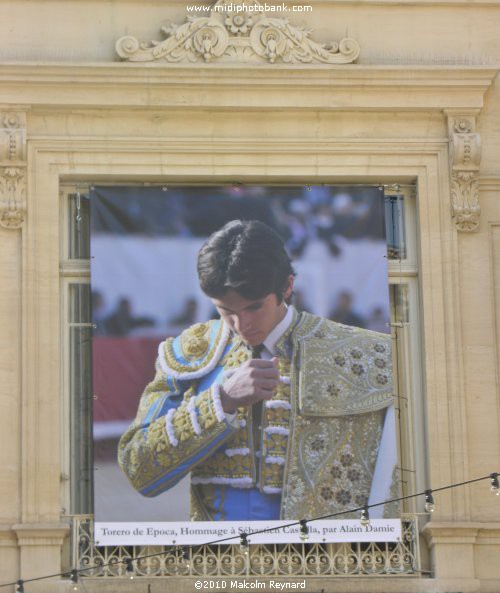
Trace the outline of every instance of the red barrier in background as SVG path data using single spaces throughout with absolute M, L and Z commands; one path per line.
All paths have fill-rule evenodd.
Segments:
M 154 377 L 158 345 L 165 337 L 145 337 L 141 338 L 127 337 L 96 337 L 93 340 L 93 394 L 98 397 L 94 401 L 94 422 L 102 423 L 133 420 L 137 411 L 139 399 L 145 387 Z

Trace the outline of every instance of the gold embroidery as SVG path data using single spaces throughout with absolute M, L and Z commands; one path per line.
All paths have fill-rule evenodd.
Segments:
M 213 407 L 210 391 L 204 391 L 198 398 L 198 418 L 202 434 L 197 435 L 194 430 L 187 407 L 187 402 L 183 402 L 174 415 L 172 425 L 174 435 L 178 441 L 177 447 L 172 445 L 167 436 L 167 428 L 165 424 L 165 415 L 151 423 L 148 429 L 136 430 L 137 424 L 133 425 L 121 439 L 119 447 L 119 458 L 121 466 L 126 472 L 133 486 L 138 490 L 143 491 L 148 489 L 147 496 L 153 496 L 169 487 L 169 480 L 161 480 L 187 459 L 200 451 L 206 450 L 206 457 L 212 455 L 208 445 L 227 430 L 226 422 L 218 422 Z M 155 482 L 160 482 L 153 488 L 149 489 Z
M 252 478 L 251 464 L 252 460 L 249 455 L 235 455 L 230 457 L 226 456 L 224 452 L 219 452 L 214 453 L 202 466 L 197 466 L 193 471 L 193 476 L 201 478 L 212 478 L 216 477 L 233 479 L 238 478 Z
M 196 337 L 200 337 L 205 335 L 207 332 L 209 328 L 209 324 L 207 323 L 199 323 L 190 327 L 187 331 L 191 334 Z
M 273 399 L 289 403 L 294 412 L 281 406 L 263 409 L 262 450 L 258 479 L 255 470 L 255 453 L 251 438 L 252 428 L 247 408 L 238 409 L 238 420 L 246 420 L 246 426 L 230 434 L 214 452 L 213 441 L 227 431 L 227 422 L 218 422 L 209 390 L 198 395 L 198 383 L 192 381 L 181 406 L 174 416 L 171 427 L 179 444 L 174 448 L 168 440 L 164 416 L 152 422 L 149 428 L 137 430 L 155 399 L 172 392 L 172 383 L 166 381 L 159 367 L 155 381 L 148 386 L 142 400 L 137 420 L 124 439 L 121 454 L 134 485 L 141 491 L 154 484 L 196 453 L 204 452 L 191 470 L 193 476 L 209 480 L 214 478 L 243 479 L 242 484 L 260 482 L 261 487 L 283 488 L 282 503 L 282 518 L 293 518 L 343 509 L 348 496 L 359 501 L 368 495 L 380 441 L 384 410 L 330 419 L 321 416 L 309 417 L 297 413 L 298 375 L 296 364 L 300 340 L 306 341 L 319 332 L 323 341 L 337 345 L 336 335 L 347 341 L 358 336 L 357 331 L 303 313 L 298 323 L 288 332 L 293 348 L 293 368 L 281 354 L 286 351 L 284 340 L 280 340 L 280 374 L 291 378 L 291 387 L 282 383 Z M 336 351 L 327 384 L 337 386 L 339 369 L 361 384 L 369 380 L 377 391 L 390 389 L 390 347 L 385 338 L 376 336 L 369 353 L 355 343 Z M 213 345 L 205 348 L 205 359 L 192 365 L 180 363 L 175 357 L 171 341 L 167 341 L 165 348 L 166 362 L 176 371 L 196 371 L 209 364 L 221 339 L 222 324 Z M 197 349 L 202 350 L 213 322 L 194 327 L 181 341 L 186 358 Z M 236 339 L 219 365 L 227 369 L 238 367 L 250 357 L 248 348 Z M 200 499 L 193 506 L 193 518 L 203 518 L 202 505 L 209 505 L 214 489 L 199 484 Z M 196 395 L 197 419 L 202 433 L 196 436 L 186 405 Z M 225 449 L 252 449 L 248 455 L 226 455 Z M 286 458 L 286 464 L 265 462 L 266 458 Z M 168 487 L 163 482 L 147 494 L 154 494 Z M 320 396 L 333 398 L 333 388 Z M 344 394 L 340 392 L 337 397 L 342 400 Z
M 329 337 L 306 340 L 301 344 L 300 397 L 300 409 L 304 414 L 319 416 L 339 416 L 371 412 L 385 408 L 393 402 L 391 378 L 392 374 L 391 365 L 390 336 L 330 323 L 325 323 L 324 332 L 330 331 Z
M 277 426 L 288 427 L 290 416 L 290 410 L 283 408 L 267 408 L 267 417 L 268 425 Z
M 185 401 L 189 401 L 191 398 L 192 397 L 196 396 L 196 388 L 195 386 L 191 386 L 184 394 L 183 399 Z
M 280 457 L 285 458 L 287 449 L 288 439 L 288 435 L 280 432 L 270 432 L 266 431 L 267 428 L 272 427 L 288 428 L 290 417 L 290 411 L 282 407 L 276 408 L 264 408 L 263 423 L 262 450 L 262 455 L 260 465 L 260 478 L 261 490 L 267 487 L 281 488 L 283 481 L 284 469 L 284 465 L 276 463 L 270 463 L 266 462 L 266 457 Z M 290 402 L 290 385 L 282 382 L 280 382 L 276 393 L 270 401 L 277 400 L 281 402 Z M 280 357 L 279 362 L 279 372 L 282 377 L 289 377 L 291 370 L 290 362 L 285 357 Z
M 198 402 L 198 408 L 199 412 L 198 419 L 199 424 L 202 431 L 206 430 L 210 430 L 211 428 L 219 423 L 217 418 L 211 397 L 208 391 L 203 393 L 203 395 Z M 221 424 L 225 424 L 223 421 Z
M 215 338 L 204 358 L 196 364 L 184 364 L 178 361 L 173 348 L 174 338 L 166 340 L 164 346 L 164 355 L 168 366 L 173 370 L 180 373 L 187 372 L 195 372 L 205 367 L 210 363 L 221 340 L 223 329 L 223 323 L 219 321 L 219 327 Z M 184 344 L 187 340 L 190 343 L 191 339 L 199 341 L 206 342 L 205 338 L 200 339 L 200 337 L 192 334 L 193 327 L 202 326 L 207 326 L 207 332 L 214 322 L 210 322 L 206 324 L 198 324 L 184 331 L 180 336 L 181 346 L 184 356 L 189 359 L 184 350 Z M 195 349 L 201 349 L 201 346 L 189 346 Z M 206 346 L 204 352 L 201 356 L 205 353 L 208 346 Z M 197 329 L 198 332 L 202 330 Z
M 207 351 L 209 347 L 209 341 L 203 337 L 207 332 L 209 327 L 207 323 L 199 323 L 189 328 L 183 332 L 180 337 L 181 347 L 184 357 L 188 360 L 192 361 L 197 360 L 203 356 Z
M 305 513 L 316 514 L 341 512 L 350 506 L 357 507 L 366 504 L 369 496 L 381 437 L 385 410 L 352 416 L 343 416 L 333 419 L 296 415 L 293 438 L 290 442 L 289 462 L 283 499 L 282 518 L 301 516 Z
M 251 351 L 238 339 L 233 345 L 227 354 L 223 358 L 220 364 L 225 368 L 235 368 L 241 366 L 245 362 L 251 358 Z
M 281 488 L 283 481 L 283 466 L 279 464 L 273 463 L 267 463 L 266 480 L 266 486 L 276 488 Z
M 251 442 L 250 438 L 251 424 L 248 420 L 248 408 L 241 408 L 237 410 L 239 420 L 246 419 L 246 426 L 234 432 L 231 436 L 224 444 L 223 450 L 219 450 L 213 453 L 203 464 L 193 468 L 193 476 L 205 478 L 221 477 L 224 478 L 251 478 L 255 484 L 254 463 L 254 451 L 250 450 L 250 454 L 229 456 L 224 452 L 228 449 L 244 449 L 249 448 Z M 200 424 L 203 417 L 202 409 L 200 406 Z
M 200 358 L 205 354 L 209 346 L 208 340 L 195 338 L 194 337 L 185 341 L 182 345 L 184 355 L 187 360 L 196 360 Z
M 344 408 L 350 405 L 343 391 L 327 390 L 329 385 L 343 388 L 339 376 L 351 377 L 353 382 L 364 387 L 368 380 L 376 392 L 382 389 L 390 393 L 391 374 L 387 372 L 389 368 L 390 342 L 387 336 L 345 326 L 303 313 L 292 335 L 294 346 L 294 362 L 298 360 L 301 365 L 292 365 L 291 380 L 292 413 L 289 427 L 290 432 L 282 490 L 282 505 L 280 517 L 285 519 L 345 510 L 348 497 L 353 506 L 361 506 L 369 495 L 382 432 L 385 409 L 375 410 L 329 418 L 332 408 L 338 406 L 339 400 Z M 304 358 L 305 350 L 302 344 L 319 342 L 324 344 L 323 354 L 329 360 L 318 368 L 318 375 L 309 374 L 309 378 L 317 379 L 321 373 L 324 389 L 320 393 L 310 388 L 308 404 L 298 412 L 296 399 L 304 395 L 299 389 L 299 367 L 301 375 L 309 359 Z M 385 373 L 389 382 L 383 385 L 377 378 L 377 373 Z M 355 399 L 359 395 L 350 388 Z M 312 415 L 304 414 L 307 409 Z M 307 351 L 308 358 L 312 352 Z

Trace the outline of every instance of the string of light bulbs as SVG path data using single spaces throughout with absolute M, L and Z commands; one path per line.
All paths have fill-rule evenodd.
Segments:
M 333 518 L 352 513 L 360 512 L 360 525 L 367 526 L 370 522 L 369 510 L 384 505 L 424 496 L 426 512 L 431 513 L 435 511 L 435 504 L 433 493 L 440 492 L 486 480 L 490 480 L 490 489 L 493 494 L 500 496 L 499 472 L 494 472 L 485 476 L 432 489 L 426 489 L 425 491 L 387 500 L 369 505 L 348 509 L 334 513 L 307 519 L 301 519 L 279 527 L 273 527 L 252 532 L 252 534 L 242 533 L 240 537 L 240 549 L 242 553 L 249 554 L 249 536 L 268 532 L 295 526 L 299 526 L 300 539 L 305 542 L 308 540 L 309 532 L 308 524 L 316 521 Z M 14 585 L 16 593 L 24 593 L 24 587 L 26 583 L 60 577 L 69 577 L 70 582 L 73 586 L 73 590 L 78 590 L 79 574 L 119 564 L 124 564 L 126 576 L 130 579 L 134 579 L 134 562 L 143 560 L 148 558 L 162 556 L 171 552 L 173 550 L 163 550 L 165 551 L 134 557 L 130 556 L 121 560 L 117 560 L 106 563 L 49 575 L 38 577 L 2 584 L 0 588 Z M 183 546 L 173 546 L 176 550 L 176 554 L 181 555 L 183 564 L 189 569 L 190 550 L 194 545 L 185 545 Z M 202 545 L 212 545 L 234 540 L 233 536 L 206 542 Z

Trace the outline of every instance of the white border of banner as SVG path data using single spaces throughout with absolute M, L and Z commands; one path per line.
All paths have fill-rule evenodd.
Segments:
M 94 536 L 95 544 L 100 546 L 117 545 L 196 545 L 207 544 L 217 540 L 226 539 L 219 544 L 240 544 L 240 534 L 247 533 L 249 544 L 288 543 L 304 543 L 300 536 L 299 525 L 279 529 L 283 526 L 290 525 L 291 521 L 214 521 L 210 522 L 96 522 L 94 526 Z M 400 542 L 402 530 L 400 519 L 372 519 L 368 525 L 361 525 L 360 521 L 355 519 L 343 520 L 319 520 L 308 523 L 309 534 L 307 543 L 361 542 Z M 265 533 L 251 533 L 265 529 L 273 530 Z

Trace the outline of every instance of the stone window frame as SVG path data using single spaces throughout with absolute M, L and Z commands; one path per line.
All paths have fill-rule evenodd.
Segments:
M 394 341 L 395 375 L 394 380 L 395 388 L 401 487 L 402 494 L 409 494 L 424 486 L 426 468 L 424 443 L 425 427 L 424 408 L 421 387 L 420 345 L 418 311 L 418 271 L 416 225 L 416 189 L 414 185 L 387 184 L 385 195 L 400 194 L 403 198 L 406 235 L 406 251 L 404 259 L 388 259 L 388 287 L 391 291 L 391 331 Z M 82 204 L 88 195 L 89 183 L 71 184 L 64 183 L 60 185 L 61 231 L 61 272 L 62 294 L 61 322 L 62 326 L 63 391 L 62 430 L 63 447 L 62 478 L 62 514 L 70 517 L 91 514 L 92 500 L 86 500 L 77 491 L 77 483 L 82 479 L 75 474 L 72 462 L 72 449 L 80 451 L 82 433 L 73 436 L 76 425 L 87 424 L 92 418 L 74 418 L 73 385 L 82 383 L 81 378 L 72 376 L 71 369 L 76 367 L 75 361 L 71 359 L 71 353 L 69 333 L 74 326 L 69 319 L 71 301 L 70 290 L 72 285 L 90 285 L 90 259 L 83 257 L 72 258 L 70 252 L 73 232 L 79 225 L 74 221 L 78 214 L 74 209 L 77 193 Z M 395 290 L 406 289 L 407 305 L 409 309 L 409 323 L 399 318 L 394 301 Z M 402 510 L 407 513 L 423 513 L 423 501 L 409 500 L 403 505 Z M 92 395 L 89 389 L 87 394 L 79 394 L 88 402 L 92 401 Z M 80 326 L 92 326 L 90 318 Z M 90 224 L 84 218 L 81 225 Z M 93 492 L 91 486 L 86 493 Z

